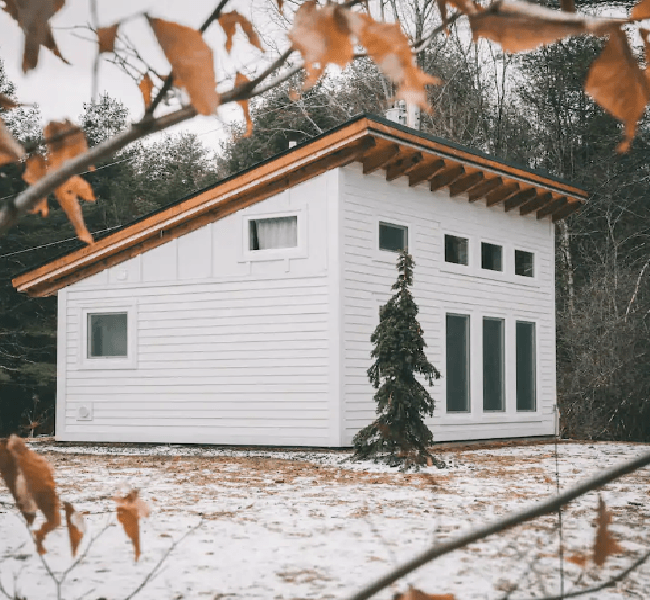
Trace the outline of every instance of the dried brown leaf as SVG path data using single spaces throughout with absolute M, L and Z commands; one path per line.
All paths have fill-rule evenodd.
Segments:
M 34 154 L 27 159 L 26 164 L 26 168 L 22 176 L 23 180 L 30 185 L 32 185 L 45 176 L 47 169 L 47 164 L 44 156 L 39 154 Z M 34 208 L 29 211 L 33 214 L 41 212 L 41 216 L 46 217 L 49 213 L 47 198 L 42 198 Z
M 402 31 L 398 23 L 389 24 L 377 22 L 367 15 L 359 13 L 350 13 L 350 20 L 351 30 L 366 49 L 369 55 L 389 79 L 393 81 L 398 87 L 397 98 L 404 99 L 407 103 L 419 106 L 425 110 L 430 111 L 425 86 L 431 84 L 441 84 L 440 79 L 422 72 L 415 64 L 408 39 Z
M 7 448 L 12 454 L 18 467 L 19 471 L 16 481 L 16 498 L 17 504 L 22 505 L 23 514 L 32 514 L 34 504 L 43 514 L 45 521 L 39 530 L 35 532 L 36 549 L 39 554 L 44 554 L 43 540 L 48 533 L 60 525 L 60 508 L 58 496 L 56 492 L 52 467 L 46 459 L 36 454 L 27 447 L 22 439 L 12 434 L 7 444 Z
M 598 566 L 602 566 L 605 562 L 608 556 L 621 553 L 623 549 L 618 543 L 608 528 L 612 518 L 612 513 L 606 510 L 606 505 L 599 495 L 598 512 L 596 520 L 597 529 L 593 549 L 593 561 Z
M 429 594 L 412 587 L 408 587 L 410 588 L 404 593 L 396 597 L 395 600 L 455 600 L 455 594 Z
M 642 20 L 650 18 L 650 0 L 640 0 L 633 8 L 629 17 L 633 20 Z
M 20 104 L 16 102 L 5 94 L 0 93 L 0 109 L 9 110 L 20 106 Z
M 99 53 L 113 53 L 118 30 L 120 24 L 119 22 L 107 27 L 97 29 L 98 47 Z
M 117 506 L 116 512 L 118 521 L 122 524 L 126 534 L 132 542 L 134 548 L 135 560 L 137 563 L 141 552 L 139 519 L 149 517 L 149 507 L 139 496 L 138 490 L 133 490 L 123 497 L 115 499 Z
M 138 86 L 142 94 L 144 102 L 145 108 L 146 110 L 151 104 L 152 99 L 151 97 L 154 86 L 153 81 L 147 72 L 139 83 Z
M 253 129 L 253 125 L 250 114 L 247 100 L 241 100 L 236 103 L 242 108 L 246 122 L 246 132 L 243 137 L 249 137 L 252 133 Z M 250 81 L 248 77 L 241 73 L 237 72 L 235 79 L 235 85 L 238 86 L 246 83 Z
M 585 85 L 585 91 L 593 98 L 596 103 L 625 124 L 625 138 L 618 148 L 618 152 L 624 152 L 628 150 L 634 137 L 637 123 L 650 99 L 650 88 L 645 72 L 641 69 L 628 44 L 625 33 L 619 29 L 611 32 L 609 41 L 600 56 L 591 65 Z
M 206 115 L 213 114 L 219 103 L 219 96 L 216 90 L 215 76 L 212 51 L 204 41 L 201 33 L 194 29 L 165 20 L 148 17 L 149 23 L 163 51 L 173 70 L 174 78 L 178 78 L 182 82 L 190 97 L 190 101 L 199 114 Z
M 0 165 L 20 160 L 24 157 L 24 150 L 21 144 L 16 141 L 2 119 L 0 119 Z
M 65 162 L 86 151 L 88 148 L 85 136 L 81 128 L 72 124 L 69 119 L 61 122 L 52 121 L 45 126 L 43 131 L 48 152 L 48 169 L 53 170 L 57 169 Z
M 53 36 L 48 20 L 65 5 L 65 0 L 5 0 L 3 8 L 20 26 L 24 34 L 24 47 L 22 67 L 23 73 L 37 67 L 40 47 L 44 46 L 50 50 L 65 63 L 67 62 L 60 53 Z
M 65 501 L 64 507 L 66 518 L 66 523 L 68 530 L 72 556 L 76 556 L 77 551 L 85 532 L 85 525 L 82 514 L 75 510 L 71 503 Z
M 219 23 L 226 35 L 226 43 L 225 47 L 227 52 L 231 53 L 233 38 L 236 31 L 236 27 L 238 24 L 246 36 L 250 44 L 256 47 L 261 51 L 265 52 L 258 36 L 249 20 L 236 11 L 231 11 L 221 15 L 218 20 Z
M 480 37 L 484 37 L 500 44 L 506 52 L 521 52 L 533 50 L 540 46 L 552 43 L 565 37 L 585 34 L 604 35 L 622 24 L 624 20 L 592 17 L 550 9 L 519 0 L 504 0 L 488 9 L 469 16 L 470 23 L 475 41 Z
M 347 11 L 332 3 L 320 8 L 315 0 L 309 0 L 299 7 L 295 14 L 293 27 L 288 36 L 294 48 L 300 52 L 303 58 L 307 75 L 303 88 L 308 90 L 318 81 L 328 63 L 335 64 L 344 67 L 352 60 L 354 51 Z
M 92 189 L 89 183 L 79 176 L 73 176 L 55 190 L 54 194 L 62 208 L 73 225 L 76 233 L 80 240 L 88 244 L 93 242 L 92 236 L 86 227 L 83 218 L 83 214 L 79 203 L 79 199 L 95 202 L 95 197 Z
M 574 554 L 570 555 L 566 558 L 567 562 L 577 565 L 581 567 L 585 567 L 588 561 L 588 557 L 582 554 L 578 553 L 579 554 Z

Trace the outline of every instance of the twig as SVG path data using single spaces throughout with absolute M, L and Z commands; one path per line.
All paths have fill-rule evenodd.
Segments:
M 650 264 L 650 259 L 648 259 L 641 270 L 638 276 L 635 287 L 634 292 L 627 307 L 624 320 L 627 321 L 630 312 L 633 304 L 637 297 L 641 281 L 644 273 Z
M 154 567 L 146 576 L 136 589 L 123 600 L 130 600 L 144 588 L 156 575 L 162 565 L 177 546 L 187 537 L 202 526 L 204 521 L 201 519 L 198 524 L 188 530 L 185 534 L 175 541 L 161 557 L 157 564 Z
M 352 595 L 348 600 L 366 600 L 401 578 L 434 559 L 482 539 L 512 528 L 522 523 L 554 512 L 561 506 L 624 475 L 631 473 L 650 464 L 650 451 L 633 460 L 610 469 L 559 495 L 554 496 L 521 511 L 512 514 L 498 521 L 469 531 L 450 541 L 435 545 Z
M 110 520 L 108 520 L 104 526 L 97 534 L 92 537 L 88 543 L 85 548 L 78 556 L 72 564 L 62 573 L 60 579 L 62 585 L 70 573 L 84 560 L 90 549 L 99 538 L 110 528 L 112 524 Z

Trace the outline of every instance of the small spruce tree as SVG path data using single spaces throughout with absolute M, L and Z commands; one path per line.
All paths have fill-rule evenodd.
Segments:
M 397 291 L 380 310 L 380 321 L 371 337 L 373 365 L 366 371 L 371 383 L 377 391 L 374 397 L 377 407 L 378 418 L 356 434 L 353 441 L 356 458 L 365 458 L 382 454 L 390 465 L 426 463 L 428 458 L 438 464 L 427 451 L 433 440 L 433 435 L 423 421 L 424 415 L 433 415 L 434 401 L 426 389 L 416 378 L 417 374 L 424 376 L 425 382 L 432 387 L 434 379 L 440 378 L 440 372 L 429 362 L 423 350 L 426 346 L 420 325 L 416 318 L 418 310 L 410 291 L 414 262 L 406 250 L 401 253 L 397 263 L 399 275 L 392 289 Z

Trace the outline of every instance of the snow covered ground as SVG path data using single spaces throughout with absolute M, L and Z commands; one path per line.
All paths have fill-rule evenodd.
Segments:
M 188 534 L 172 551 L 157 577 L 148 583 L 135 598 L 160 600 L 188 598 L 274 600 L 347 598 L 361 587 L 434 543 L 523 507 L 556 492 L 554 444 L 474 448 L 445 447 L 437 453 L 451 465 L 448 469 L 425 468 L 419 473 L 401 473 L 379 464 L 350 462 L 347 452 L 243 450 L 179 446 L 74 446 L 37 441 L 33 447 L 53 462 L 60 496 L 86 513 L 88 532 L 81 550 L 92 536 L 111 524 L 94 544 L 81 564 L 70 572 L 62 588 L 63 599 L 127 599 L 175 541 Z M 555 595 L 559 592 L 558 518 L 545 517 L 435 560 L 376 598 L 386 600 L 409 584 L 429 593 L 454 593 L 457 600 L 498 599 L 516 587 L 511 600 Z M 566 591 L 608 579 L 650 547 L 650 469 L 645 469 L 606 487 L 601 493 L 613 515 L 612 529 L 625 550 L 600 569 L 565 563 Z M 6 590 L 28 600 L 56 598 L 56 592 L 4 487 L 0 483 L 0 580 Z M 581 479 L 649 450 L 649 445 L 562 443 L 558 447 L 561 488 L 567 489 Z M 141 560 L 133 562 L 133 550 L 115 519 L 112 494 L 127 487 L 137 487 L 152 507 L 151 517 L 143 523 Z M 597 494 L 592 493 L 572 503 L 563 515 L 565 553 L 587 552 L 593 542 Z M 650 564 L 645 564 L 614 588 L 583 597 L 601 600 L 650 597 Z M 46 537 L 47 563 L 59 574 L 72 563 L 65 531 L 60 529 Z

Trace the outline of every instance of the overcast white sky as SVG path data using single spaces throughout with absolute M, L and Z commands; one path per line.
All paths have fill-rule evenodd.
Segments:
M 80 34 L 90 38 L 90 32 L 70 28 L 90 23 L 90 0 L 67 0 L 66 6 L 51 20 L 55 38 L 62 55 L 70 61 L 71 65 L 64 64 L 47 49 L 41 48 L 38 67 L 26 75 L 21 72 L 23 34 L 19 27 L 4 11 L 0 11 L 0 56 L 4 61 L 7 74 L 16 86 L 19 101 L 39 104 L 44 121 L 69 118 L 76 122 L 83 109 L 83 103 L 90 101 L 92 86 L 92 69 L 95 53 L 95 44 L 79 39 Z M 197 28 L 217 5 L 215 0 L 97 0 L 99 24 L 104 26 L 145 11 L 152 15 Z M 136 83 L 115 66 L 102 60 L 99 73 L 99 91 L 108 91 L 111 96 L 120 100 L 128 107 L 131 119 L 138 119 L 144 112 L 142 97 Z M 232 59 L 223 52 L 223 35 L 219 26 L 214 24 L 206 34 L 205 39 L 215 52 L 215 65 L 220 79 L 225 71 L 259 64 L 261 57 L 260 53 L 246 44 L 242 35 L 236 36 Z M 240 109 L 235 106 L 220 109 L 218 117 L 198 117 L 177 127 L 173 131 L 188 130 L 201 135 L 200 139 L 207 146 L 216 148 L 226 134 L 225 122 L 242 118 Z M 152 66 L 161 72 L 168 71 L 167 63 L 144 19 L 138 16 L 124 24 L 124 31 L 137 43 L 138 49 Z M 269 12 L 274 6 L 267 0 L 237 0 L 228 6 L 228 10 L 235 8 L 268 33 L 276 28 L 269 29 Z

